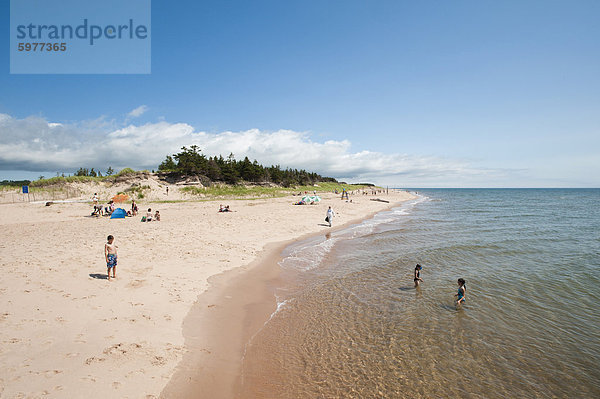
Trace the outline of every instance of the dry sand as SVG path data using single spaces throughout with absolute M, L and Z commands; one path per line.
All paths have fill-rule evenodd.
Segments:
M 157 398 L 173 376 L 186 351 L 182 325 L 192 306 L 209 286 L 208 278 L 232 269 L 246 270 L 268 243 L 277 243 L 328 230 L 323 224 L 327 206 L 331 205 L 337 213 L 334 225 L 356 222 L 375 212 L 389 208 L 391 204 L 371 201 L 372 196 L 354 196 L 352 204 L 330 194 L 325 194 L 319 205 L 296 206 L 290 205 L 299 198 L 290 196 L 276 199 L 226 201 L 235 212 L 217 213 L 220 201 L 140 204 L 140 210 L 148 208 L 160 209 L 162 222 L 140 223 L 140 217 L 117 220 L 90 218 L 91 204 L 63 203 L 48 206 L 28 203 L 0 205 L 0 224 L 3 235 L 0 245 L 0 267 L 3 275 L 0 284 L 0 397 L 5 398 L 38 397 L 73 398 Z M 107 234 L 114 235 L 119 254 L 117 278 L 107 282 L 103 250 Z M 405 191 L 378 195 L 394 203 L 411 198 Z

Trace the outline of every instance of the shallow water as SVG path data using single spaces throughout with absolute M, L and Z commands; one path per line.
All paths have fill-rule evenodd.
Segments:
M 600 397 L 600 313 L 597 309 L 600 297 L 600 190 L 441 189 L 419 191 L 420 198 L 351 228 L 288 247 L 281 265 L 284 284 L 275 291 L 280 306 L 264 327 L 246 346 L 241 397 L 296 398 L 422 398 L 447 397 L 494 398 L 583 398 Z M 467 304 L 457 309 L 454 304 L 458 276 L 467 280 Z M 412 276 L 415 263 L 423 265 L 421 286 L 415 290 Z

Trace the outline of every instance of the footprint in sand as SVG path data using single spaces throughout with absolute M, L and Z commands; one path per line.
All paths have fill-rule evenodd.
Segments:
M 64 371 L 60 370 L 47 370 L 43 372 L 43 373 L 46 378 L 49 378 L 55 375 L 60 374 Z
M 153 356 L 155 357 L 151 360 L 151 364 L 157 366 L 162 366 L 166 364 L 166 360 L 164 357 L 160 356 Z
M 64 356 L 67 358 L 71 358 L 79 356 L 80 353 L 75 352 L 73 353 L 68 353 Z
M 103 362 L 107 359 L 103 358 L 91 357 L 87 359 L 86 358 L 85 364 L 88 365 L 89 365 L 96 362 Z
M 130 288 L 138 288 L 142 286 L 144 284 L 145 280 L 133 280 L 125 287 Z

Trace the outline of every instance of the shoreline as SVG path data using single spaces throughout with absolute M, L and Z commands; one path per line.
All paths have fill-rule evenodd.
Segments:
M 108 397 L 157 397 L 169 385 L 187 353 L 185 335 L 192 325 L 185 321 L 198 299 L 209 287 L 220 284 L 220 276 L 231 269 L 233 275 L 255 268 L 255 262 L 277 265 L 277 258 L 265 262 L 263 254 L 310 235 L 330 233 L 394 205 L 371 201 L 372 196 L 354 196 L 352 204 L 331 193 L 321 193 L 323 200 L 319 205 L 293 206 L 294 196 L 252 200 L 231 200 L 233 213 L 217 213 L 221 200 L 177 203 L 140 203 L 140 209 L 151 207 L 162 214 L 161 222 L 141 223 L 139 218 L 114 219 L 90 217 L 90 203 L 7 204 L 0 207 L 0 224 L 6 236 L 0 247 L 0 270 L 4 276 L 0 284 L 0 305 L 4 310 L 0 318 L 3 327 L 0 331 L 0 395 L 8 397 L 42 397 L 57 398 L 86 396 L 92 399 Z M 275 307 L 273 298 L 265 298 L 258 295 L 254 304 L 268 303 L 272 307 L 250 306 L 250 316 L 243 313 L 229 319 L 260 327 Z M 109 234 L 114 236 L 119 255 L 117 278 L 107 281 L 103 247 Z M 394 190 L 380 196 L 395 203 L 413 197 L 405 191 Z M 333 228 L 324 227 L 322 219 L 329 204 L 337 213 Z M 263 287 L 266 282 L 258 282 L 249 288 Z
M 183 331 L 186 352 L 172 378 L 161 393 L 160 398 L 190 398 L 194 397 L 229 398 L 239 397 L 243 381 L 242 368 L 246 347 L 253 337 L 266 325 L 277 309 L 277 305 L 274 290 L 278 283 L 281 269 L 279 263 L 283 258 L 283 251 L 289 246 L 323 234 L 323 231 L 308 233 L 296 238 L 279 242 L 269 243 L 265 247 L 250 264 L 209 277 L 209 287 L 200 294 L 184 320 Z M 326 230 L 326 235 L 357 225 L 372 218 L 379 213 L 391 210 L 409 199 L 389 203 L 383 208 Z

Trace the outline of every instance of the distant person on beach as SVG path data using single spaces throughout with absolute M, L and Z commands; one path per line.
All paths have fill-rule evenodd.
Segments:
M 418 287 L 421 281 L 422 282 L 423 282 L 422 278 L 420 276 L 420 271 L 422 270 L 422 266 L 419 264 L 417 264 L 414 271 L 414 281 L 415 287 Z
M 152 219 L 153 217 L 151 208 L 148 208 L 146 217 L 146 221 L 148 222 L 152 221 Z
M 134 200 L 132 200 L 131 208 L 131 212 L 132 216 L 136 216 L 138 212 L 138 207 Z
M 166 190 L 166 195 L 168 196 L 169 191 L 169 187 L 167 185 Z
M 107 265 L 107 277 L 110 282 L 110 272 L 112 268 L 112 278 L 116 278 L 117 256 L 117 247 L 114 243 L 114 238 L 111 234 L 107 238 L 107 242 L 105 245 L 105 257 Z
M 330 205 L 327 211 L 326 221 L 329 223 L 329 227 L 332 227 L 332 220 L 335 215 L 335 213 L 332 209 Z
M 455 297 L 457 297 L 457 303 L 456 301 L 457 306 L 461 304 L 461 303 L 465 303 L 466 299 L 466 283 L 464 279 L 460 277 L 457 281 L 459 287 L 458 290 L 457 294 L 455 294 Z
M 160 214 L 158 210 L 157 209 L 154 215 L 155 222 L 156 221 L 160 221 Z
M 92 200 L 95 206 L 96 205 L 97 205 L 99 201 L 99 197 L 98 197 L 97 193 L 94 193 L 93 198 L 92 196 Z

